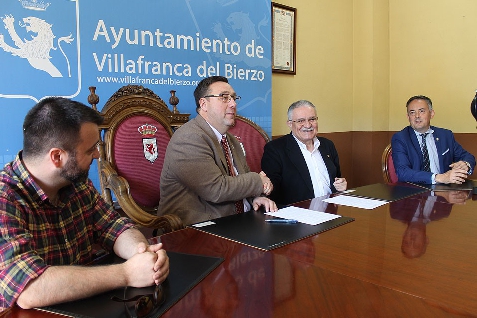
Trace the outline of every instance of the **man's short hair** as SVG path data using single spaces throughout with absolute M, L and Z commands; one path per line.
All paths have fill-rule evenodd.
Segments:
M 210 85 L 216 82 L 223 82 L 228 83 L 228 79 L 226 77 L 220 76 L 210 76 L 212 77 L 203 78 L 205 79 L 201 80 L 197 86 L 194 91 L 194 96 L 196 104 L 196 110 L 198 114 L 200 107 L 200 105 L 199 100 L 210 93 L 209 90 Z
M 99 125 L 103 122 L 103 117 L 95 110 L 79 102 L 61 97 L 48 97 L 37 103 L 26 115 L 23 125 L 23 157 L 35 158 L 44 154 L 52 148 L 57 147 L 69 152 L 73 152 L 80 141 L 80 130 L 83 123 L 93 123 Z
M 290 105 L 288 109 L 287 114 L 288 120 L 291 120 L 293 110 L 300 107 L 305 106 L 314 108 L 316 113 L 316 109 L 315 105 L 311 102 L 307 100 L 298 100 Z
M 412 101 L 417 100 L 424 100 L 427 104 L 429 108 L 429 110 L 432 110 L 433 108 L 431 99 L 426 96 L 422 95 L 417 95 L 412 97 L 407 101 L 406 105 L 406 109 Z

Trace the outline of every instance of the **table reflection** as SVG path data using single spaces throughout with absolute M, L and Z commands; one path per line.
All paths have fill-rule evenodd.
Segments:
M 469 197 L 469 191 L 442 191 L 430 193 L 427 195 L 423 194 L 410 199 L 394 201 L 390 203 L 390 214 L 393 219 L 396 219 L 408 224 L 402 238 L 401 250 L 404 256 L 408 258 L 416 258 L 421 256 L 425 253 L 430 240 L 426 232 L 427 225 L 431 222 L 437 221 L 441 219 L 446 218 L 450 215 L 453 204 L 464 204 Z
M 214 276 L 213 283 L 203 285 L 201 292 L 200 303 L 201 301 L 200 308 L 203 308 L 205 314 L 209 317 L 222 317 L 223 313 L 228 313 L 235 312 L 239 304 L 239 289 L 237 280 L 235 279 L 227 268 L 221 267 L 218 274 Z M 214 291 L 221 291 L 218 293 L 214 293 Z
M 329 203 L 322 201 L 334 195 L 332 194 L 314 198 L 314 199 L 304 201 L 293 204 L 293 206 L 299 207 L 311 210 L 333 214 L 337 214 L 338 210 L 338 205 L 337 205 L 333 203 Z

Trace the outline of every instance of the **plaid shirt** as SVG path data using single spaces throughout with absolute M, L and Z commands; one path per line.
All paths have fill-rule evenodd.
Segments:
M 29 173 L 22 162 L 20 152 L 14 161 L 6 165 L 0 175 L 0 312 L 8 307 L 12 306 L 29 281 L 39 276 L 51 265 L 83 265 L 92 261 L 92 246 L 95 242 L 108 251 L 112 251 L 115 240 L 122 232 L 133 226 L 129 219 L 120 217 L 101 197 L 89 179 L 87 183 L 81 182 L 62 188 L 59 194 L 60 201 L 56 206 L 51 203 L 46 195 Z

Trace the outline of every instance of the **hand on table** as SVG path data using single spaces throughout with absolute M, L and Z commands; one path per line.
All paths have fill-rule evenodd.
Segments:
M 275 202 L 265 197 L 257 197 L 253 199 L 252 206 L 253 210 L 257 211 L 260 207 L 261 206 L 263 206 L 266 212 L 276 212 L 278 209 Z

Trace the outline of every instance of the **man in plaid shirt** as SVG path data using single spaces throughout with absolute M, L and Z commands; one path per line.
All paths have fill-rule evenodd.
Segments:
M 41 307 L 87 297 L 109 290 L 126 286 L 143 287 L 161 283 L 169 274 L 169 260 L 161 244 L 149 245 L 145 237 L 135 228 L 129 219 L 121 217 L 103 200 L 88 178 L 89 168 L 93 160 L 99 157 L 97 146 L 100 139 L 98 127 L 102 122 L 102 117 L 94 110 L 81 103 L 58 97 L 51 97 L 41 101 L 28 112 L 23 125 L 23 148 L 14 161 L 6 165 L 0 175 L 0 312 L 16 303 L 23 308 Z M 127 260 L 121 264 L 105 266 L 80 266 L 92 262 L 92 247 L 95 243 Z

